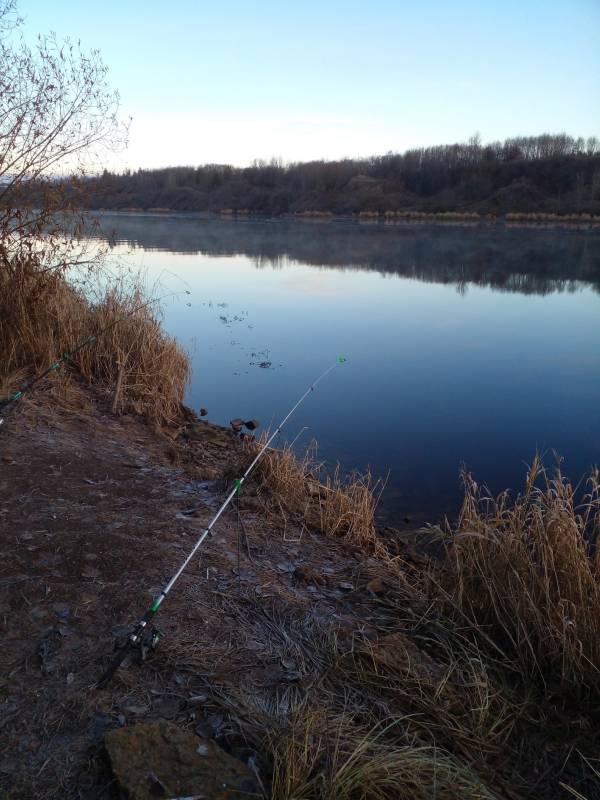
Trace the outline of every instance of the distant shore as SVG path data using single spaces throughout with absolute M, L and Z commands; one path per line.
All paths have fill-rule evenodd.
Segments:
M 322 211 L 307 211 L 275 215 L 270 213 L 263 213 L 242 209 L 226 209 L 198 212 L 172 209 L 164 207 L 143 208 L 139 207 L 124 207 L 122 208 L 90 208 L 89 213 L 156 215 L 166 217 L 205 219 L 260 219 L 271 218 L 291 220 L 327 222 L 336 221 L 348 221 L 374 224 L 397 225 L 408 223 L 414 224 L 497 225 L 509 227 L 586 228 L 600 226 L 600 215 L 584 214 L 569 214 L 512 212 L 500 215 L 471 212 L 453 212 L 389 211 L 381 213 L 375 212 L 361 212 L 357 214 L 338 214 Z

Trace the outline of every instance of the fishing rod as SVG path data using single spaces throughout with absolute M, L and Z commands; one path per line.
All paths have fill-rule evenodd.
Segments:
M 334 369 L 346 361 L 345 357 L 341 356 L 329 367 L 310 385 L 268 438 L 241 477 L 234 480 L 234 486 L 208 525 L 202 532 L 190 552 L 160 593 L 153 601 L 142 618 L 137 624 L 129 635 L 126 642 L 117 652 L 109 667 L 96 684 L 98 688 L 103 688 L 119 668 L 132 648 L 143 640 L 147 627 L 174 586 L 206 538 L 212 535 L 211 531 L 237 493 L 239 493 L 243 484 L 269 447 L 271 443 L 281 431 L 287 422 L 308 395 L 312 393 L 317 385 L 321 381 Z M 151 647 L 158 638 L 151 636 Z
M 136 313 L 153 304 L 180 294 L 190 294 L 190 290 L 184 290 L 181 292 L 174 292 L 147 301 L 137 306 L 126 314 L 110 323 L 99 331 L 96 335 L 92 335 L 88 337 L 74 348 L 69 351 L 65 351 L 60 358 L 43 371 L 26 383 L 17 391 L 5 399 L 0 399 L 0 410 L 6 410 L 22 398 L 24 394 L 33 388 L 52 372 L 59 369 L 67 363 L 72 360 L 73 356 L 86 347 L 96 342 L 100 338 L 117 325 L 123 322 Z M 4 418 L 0 416 L 0 425 L 4 424 Z

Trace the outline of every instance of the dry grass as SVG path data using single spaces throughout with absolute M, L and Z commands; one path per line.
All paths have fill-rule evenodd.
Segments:
M 388 588 L 372 608 L 361 607 L 372 632 L 348 634 L 316 622 L 308 609 L 306 624 L 293 623 L 293 614 L 246 607 L 237 612 L 241 629 L 265 628 L 275 646 L 265 652 L 272 659 L 288 651 L 302 667 L 299 684 L 269 691 L 223 693 L 219 701 L 228 712 L 232 725 L 267 763 L 267 796 L 282 800 L 367 800 L 378 798 L 443 798 L 450 800 L 485 798 L 598 798 L 597 759 L 600 743 L 596 717 L 599 657 L 598 567 L 589 544 L 599 525 L 598 476 L 594 473 L 579 508 L 575 506 L 574 490 L 559 473 L 549 478 L 536 458 L 522 494 L 511 501 L 506 494 L 493 500 L 468 477 L 459 528 L 450 539 L 450 556 L 445 563 L 429 564 L 410 586 L 400 560 L 378 558 Z M 290 451 L 272 451 L 261 474 L 262 487 L 308 517 L 321 522 L 328 486 L 321 484 L 312 453 L 299 464 Z M 328 532 L 343 538 L 353 526 L 331 524 Z M 373 539 L 366 538 L 366 552 L 373 554 Z M 337 504 L 331 518 L 344 519 Z
M 271 788 L 267 796 L 281 800 L 366 800 L 370 798 L 446 798 L 450 800 L 502 797 L 506 778 L 501 778 L 495 765 L 524 710 L 468 660 L 459 663 L 454 653 L 446 664 L 441 655 L 435 660 L 410 637 L 396 633 L 373 645 L 361 641 L 348 653 L 348 642 L 317 634 L 314 624 L 312 634 L 302 636 L 297 626 L 294 641 L 309 654 L 313 649 L 320 658 L 305 658 L 305 664 L 312 664 L 302 681 L 310 690 L 287 689 L 274 697 L 253 693 L 224 694 L 220 699 L 246 740 L 260 751 L 270 766 Z M 272 620 L 272 626 L 281 625 L 283 634 L 291 635 L 283 620 Z M 508 775 L 515 769 L 514 757 L 503 768 Z M 514 784 L 519 776 L 511 775 Z
M 367 552 L 373 552 L 383 556 L 386 551 L 376 532 L 375 517 L 376 507 L 385 483 L 374 480 L 369 472 L 363 475 L 356 473 L 343 477 L 338 465 L 331 475 L 316 459 L 316 443 L 313 443 L 300 460 L 290 447 L 267 451 L 257 469 L 262 487 L 270 490 L 276 503 L 293 512 L 300 512 L 308 523 L 328 535 L 341 538 L 349 544 Z
M 575 491 L 557 468 L 554 477 L 549 477 L 537 457 L 529 472 L 523 493 L 511 501 L 507 493 L 493 499 L 467 475 L 465 479 L 465 499 L 454 544 L 451 567 L 446 576 L 450 612 L 485 632 L 515 665 L 518 670 L 556 688 L 556 683 L 575 692 L 600 689 L 600 563 L 591 548 L 600 530 L 600 500 L 598 471 L 591 475 L 585 496 L 579 506 L 575 506 Z
M 323 711 L 302 709 L 293 714 L 286 732 L 272 732 L 269 738 L 273 756 L 273 777 L 270 796 L 275 800 L 309 800 L 316 797 L 325 800 L 428 800 L 433 797 L 443 800 L 454 800 L 461 797 L 471 800 L 490 800 L 496 797 L 471 770 L 460 764 L 442 749 L 425 745 L 392 743 L 388 737 L 389 732 L 402 726 L 402 718 L 369 728 L 359 724 L 348 713 L 332 719 Z
M 230 733 L 259 753 L 267 796 L 276 800 L 369 800 L 377 798 L 444 798 L 448 800 L 563 798 L 566 785 L 588 800 L 596 796 L 595 760 L 600 742 L 593 726 L 593 713 L 587 704 L 575 704 L 559 711 L 553 697 L 537 694 L 524 681 L 516 685 L 511 670 L 480 648 L 466 628 L 438 615 L 433 606 L 392 591 L 382 603 L 378 640 L 374 642 L 360 636 L 334 636 L 307 611 L 304 623 L 291 613 L 274 614 L 264 606 L 257 617 L 256 603 L 238 608 L 239 625 L 265 627 L 275 646 L 269 657 L 293 647 L 294 660 L 302 663 L 300 682 L 272 689 L 230 689 L 217 691 L 213 698 L 220 710 L 227 712 Z
M 231 723 L 268 763 L 269 797 L 275 800 L 366 800 L 378 798 L 434 798 L 477 800 L 500 797 L 489 778 L 493 771 L 484 761 L 499 748 L 480 741 L 468 722 L 475 720 L 473 700 L 481 695 L 466 693 L 461 701 L 458 675 L 448 675 L 448 666 L 435 661 L 405 636 L 406 648 L 402 653 L 388 639 L 375 646 L 358 642 L 348 653 L 348 642 L 321 631 L 309 614 L 305 624 L 275 616 L 263 609 L 273 640 L 294 640 L 296 659 L 299 651 L 305 652 L 302 685 L 283 689 L 274 695 L 266 692 L 222 692 L 219 703 L 228 713 Z M 256 624 L 254 609 L 247 609 L 247 624 Z
M 142 290 L 137 286 L 114 285 L 103 293 L 97 302 L 91 302 L 85 294 L 67 282 L 61 273 L 42 270 L 33 258 L 5 269 L 0 263 L 0 347 L 3 378 L 6 385 L 15 386 L 15 371 L 21 376 L 26 369 L 30 376 L 42 370 L 92 335 L 99 337 L 96 342 L 76 353 L 71 364 L 84 381 L 108 392 L 114 391 L 120 363 L 124 364 L 124 380 L 121 395 L 121 409 L 143 415 L 154 425 L 170 424 L 179 417 L 181 403 L 190 372 L 189 360 L 176 341 L 165 333 L 156 314 L 156 305 L 146 306 L 103 333 L 104 329 L 130 313 L 145 301 Z M 65 369 L 53 374 L 52 383 L 65 381 Z

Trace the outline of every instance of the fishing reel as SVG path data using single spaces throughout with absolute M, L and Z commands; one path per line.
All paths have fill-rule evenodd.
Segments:
M 140 663 L 146 661 L 157 647 L 162 635 L 158 629 L 151 626 L 144 630 L 143 634 L 139 635 L 134 639 L 130 634 L 125 641 L 115 641 L 114 650 L 114 656 L 109 666 L 97 682 L 96 687 L 100 689 L 105 688 L 116 672 L 123 664 L 129 664 L 133 662 Z
M 162 633 L 155 627 L 150 627 L 140 639 L 137 645 L 141 661 L 146 661 L 149 656 L 157 649 L 159 642 L 162 637 Z
M 122 661 L 128 664 L 133 663 L 140 663 L 148 660 L 156 649 L 163 634 L 153 626 L 149 626 L 145 628 L 143 633 L 139 635 L 136 641 L 134 642 L 131 635 L 125 639 L 119 638 L 115 641 L 114 648 L 115 653 L 124 653 Z

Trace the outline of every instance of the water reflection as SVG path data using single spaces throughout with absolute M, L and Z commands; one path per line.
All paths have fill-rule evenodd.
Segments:
M 255 267 L 284 268 L 289 261 L 341 270 L 373 270 L 382 274 L 397 275 L 436 283 L 453 284 L 463 293 L 470 283 L 499 290 L 529 294 L 544 294 L 563 291 L 576 291 L 584 284 L 600 291 L 600 231 L 508 228 L 501 226 L 482 226 L 397 224 L 393 225 L 339 221 L 212 219 L 134 214 L 104 214 L 100 216 L 102 231 L 113 244 L 126 243 L 131 247 L 176 253 L 227 256 L 243 255 L 252 259 Z

